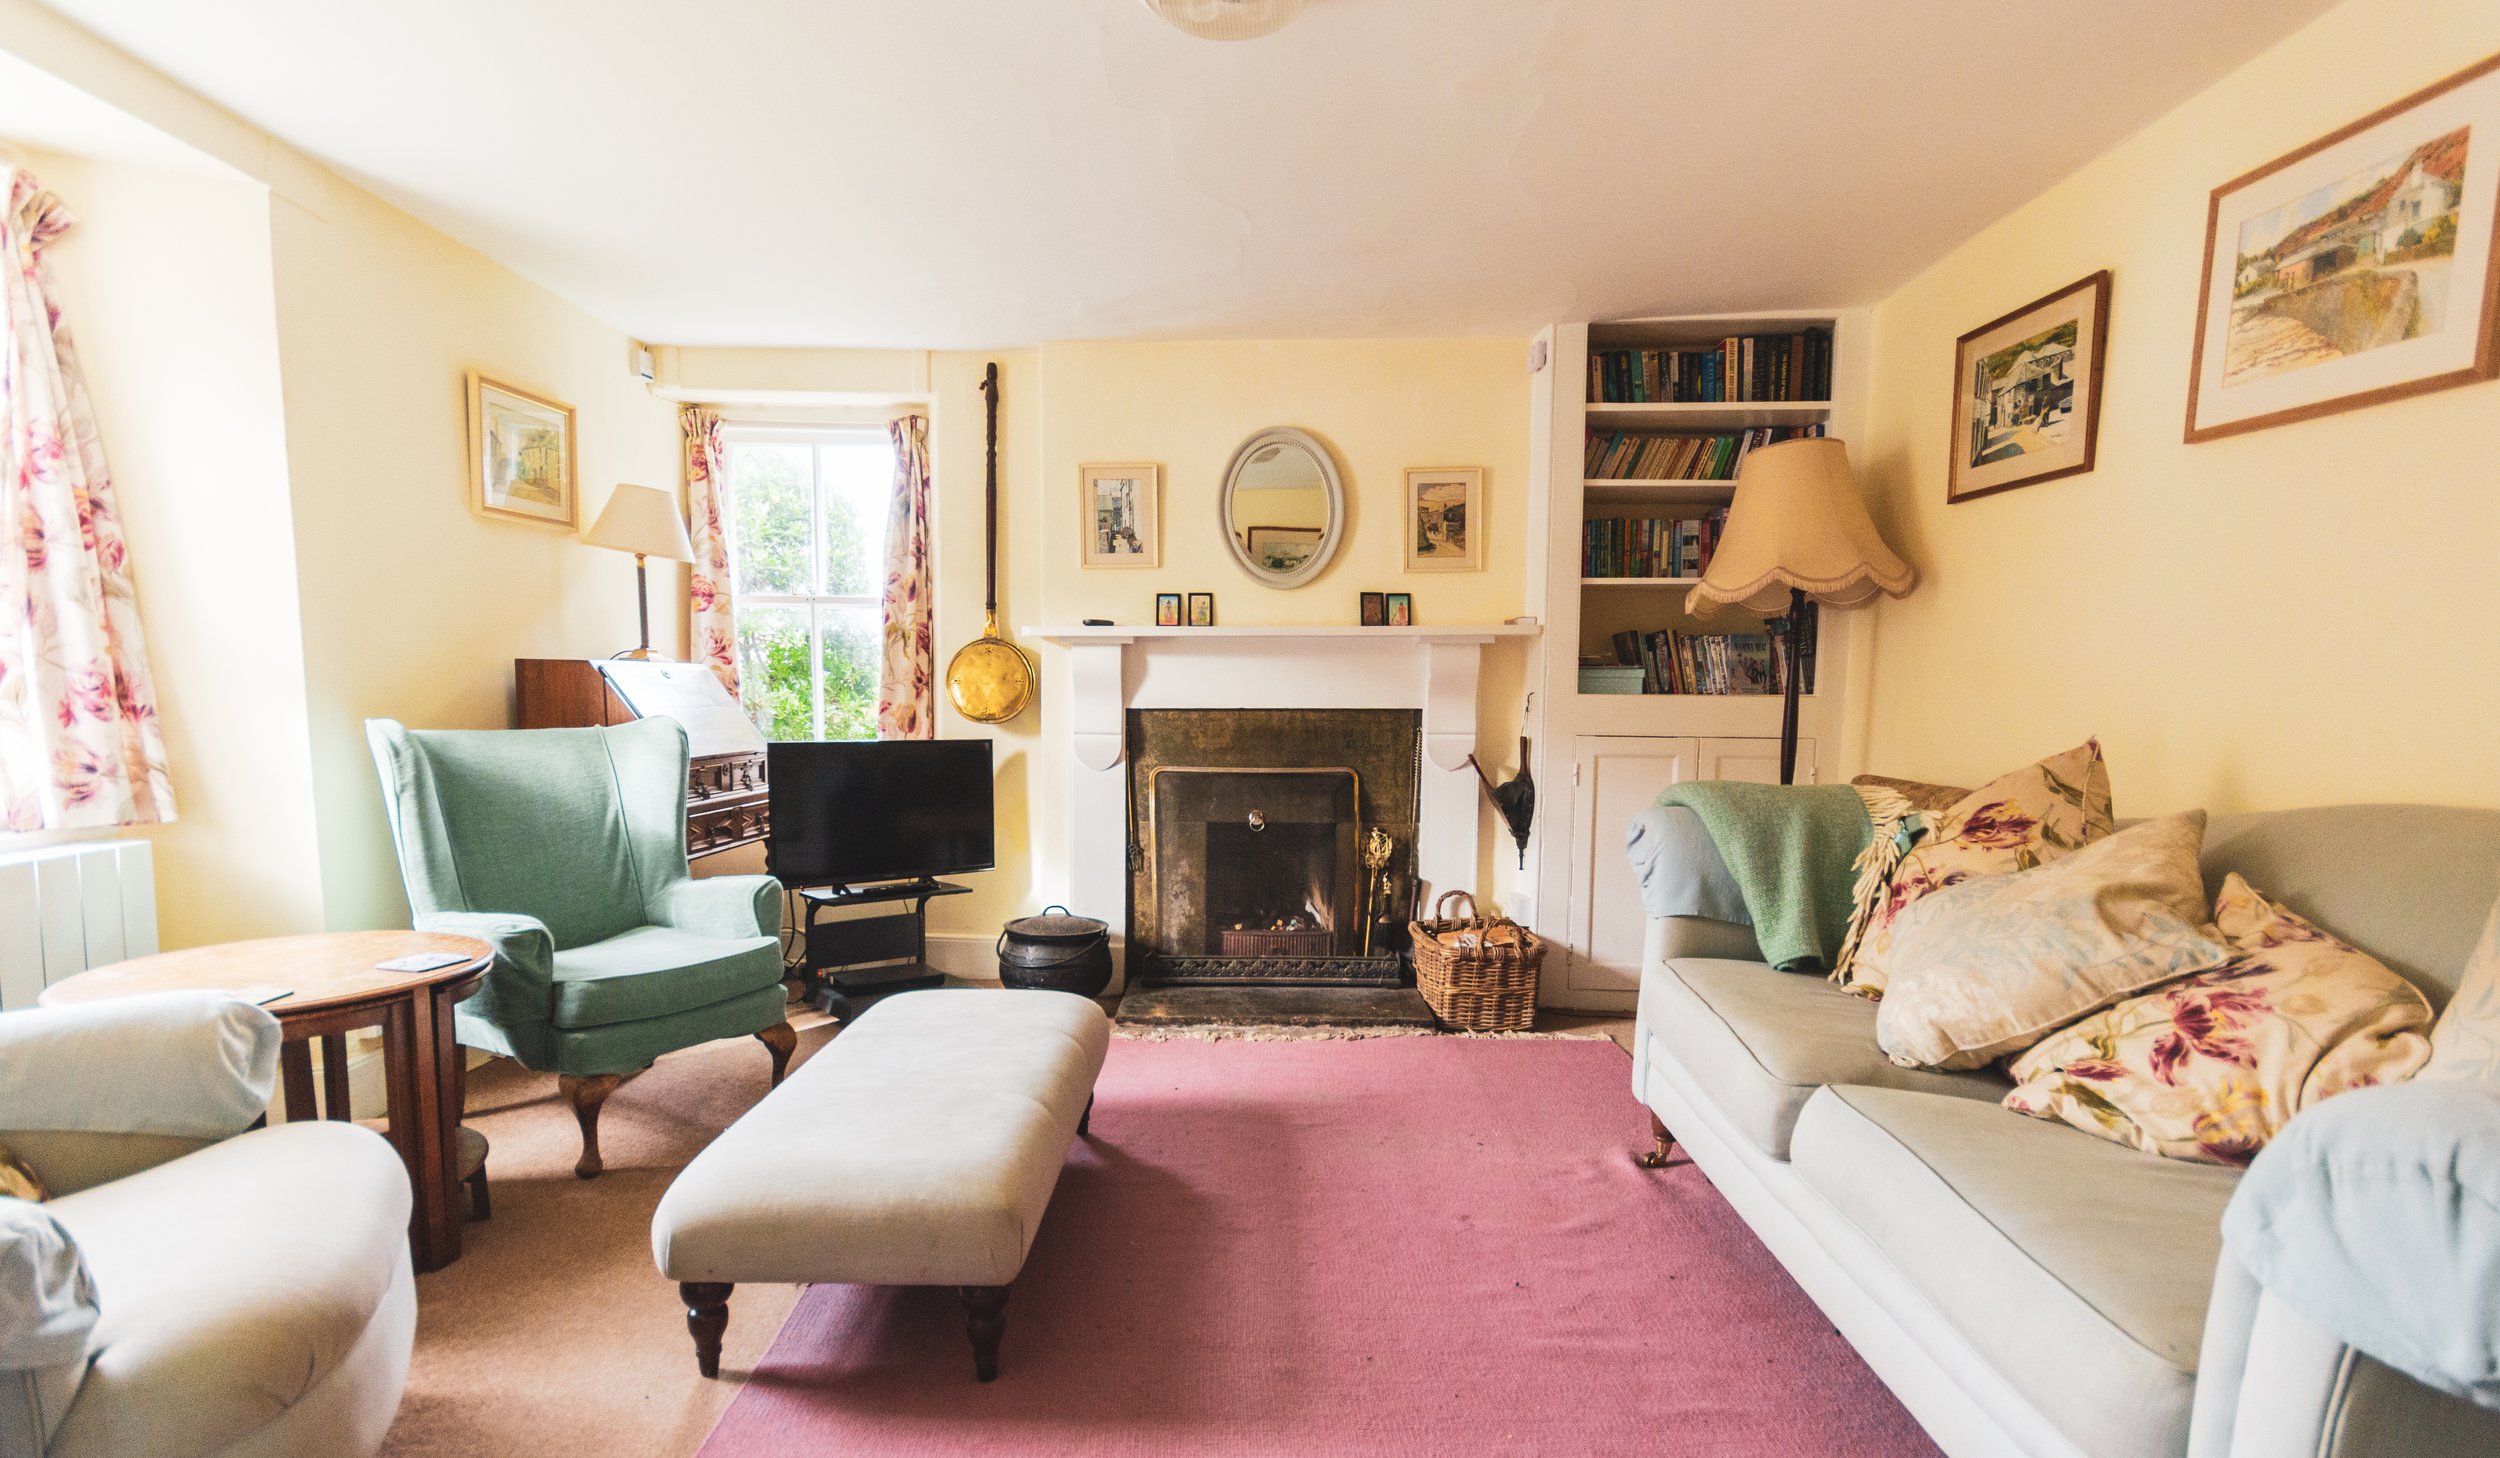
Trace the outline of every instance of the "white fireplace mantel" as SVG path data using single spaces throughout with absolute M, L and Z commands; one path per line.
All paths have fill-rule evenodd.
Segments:
M 1129 709 L 1271 709 L 1402 708 L 1420 711 L 1424 765 L 1419 797 L 1418 876 L 1433 889 L 1470 886 L 1478 864 L 1477 782 L 1466 761 L 1477 749 L 1477 692 L 1483 653 L 1498 642 L 1534 639 L 1539 625 L 1502 623 L 1409 627 L 1026 627 L 1022 635 L 1064 648 L 1063 698 L 1071 777 L 1063 901 L 1073 910 L 1125 925 L 1129 835 L 1125 774 L 1126 714 Z

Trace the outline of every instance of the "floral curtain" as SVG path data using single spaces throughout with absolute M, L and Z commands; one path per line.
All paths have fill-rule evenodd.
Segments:
M 23 169 L 0 163 L 0 259 L 6 262 L 0 278 L 0 812 L 9 831 L 97 828 L 171 821 L 175 810 L 128 556 L 87 391 L 43 261 L 44 248 L 74 223 L 62 204 Z
M 896 477 L 886 534 L 886 570 L 883 597 L 883 659 L 877 710 L 878 735 L 886 740 L 935 738 L 929 524 L 930 496 L 926 418 L 914 414 L 889 423 L 896 463 Z
M 685 447 L 686 496 L 694 561 L 690 569 L 688 642 L 695 661 L 707 663 L 734 701 L 740 693 L 730 567 L 722 498 L 726 467 L 721 418 L 714 412 L 692 404 L 680 411 Z

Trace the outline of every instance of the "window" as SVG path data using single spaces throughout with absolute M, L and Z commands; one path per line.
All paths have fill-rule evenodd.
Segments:
M 722 432 L 727 460 L 729 530 L 741 694 L 746 711 L 770 740 L 873 739 L 882 656 L 882 592 L 885 526 L 893 486 L 894 456 L 889 436 L 881 429 L 729 427 Z

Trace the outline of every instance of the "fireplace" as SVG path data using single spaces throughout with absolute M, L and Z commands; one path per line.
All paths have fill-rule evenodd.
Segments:
M 1404 977 L 1397 944 L 1411 904 L 1419 783 L 1419 715 L 1407 710 L 1142 710 L 1130 712 L 1131 826 L 1129 945 L 1135 980 L 1143 986 L 1397 987 Z

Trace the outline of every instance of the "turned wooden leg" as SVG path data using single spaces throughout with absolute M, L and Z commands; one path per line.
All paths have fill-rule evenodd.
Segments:
M 1094 1102 L 1094 1096 L 1089 1093 L 1089 1099 L 1084 1111 L 1081 1115 L 1077 1133 L 1080 1138 L 1089 1137 L 1090 1133 L 1090 1118 Z
M 785 1021 L 760 1031 L 754 1036 L 768 1048 L 772 1059 L 771 1085 L 776 1087 L 782 1082 L 797 1045 L 797 1035 L 792 1025 Z
M 706 1378 L 718 1378 L 723 1338 L 728 1321 L 728 1303 L 734 1288 L 730 1283 L 680 1283 L 681 1298 L 686 1308 L 686 1324 L 695 1344 L 700 1375 Z
M 559 1075 L 559 1090 L 573 1109 L 582 1135 L 583 1147 L 575 1171 L 578 1178 L 587 1179 L 597 1176 L 603 1169 L 598 1137 L 598 1121 L 602 1105 L 623 1081 L 620 1075 L 606 1074 L 594 1076 Z
M 1673 1135 L 1653 1111 L 1650 1115 L 1653 1139 L 1653 1149 L 1635 1157 L 1641 1168 L 1654 1169 L 1665 1167 L 1669 1163 L 1674 1147 Z
M 1003 1311 L 1009 1292 L 1009 1287 L 964 1286 L 960 1291 L 967 1315 L 967 1329 L 973 1347 L 977 1380 L 988 1383 L 998 1376 L 998 1350 L 1004 1327 Z

